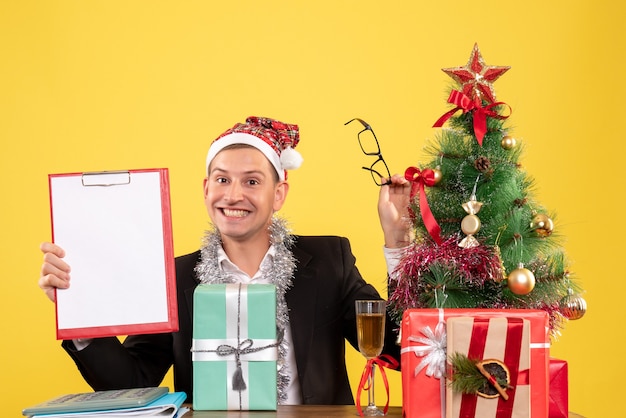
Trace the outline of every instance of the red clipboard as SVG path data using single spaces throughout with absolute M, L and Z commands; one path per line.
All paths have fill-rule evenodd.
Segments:
M 56 323 L 57 339 L 72 339 L 152 333 L 173 332 L 178 330 L 178 319 L 168 169 L 154 169 L 58 174 L 49 174 L 52 240 L 66 251 L 65 261 L 71 266 L 70 289 L 56 289 Z

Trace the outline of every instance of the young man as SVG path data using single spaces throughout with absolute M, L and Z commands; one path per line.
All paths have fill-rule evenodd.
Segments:
M 128 336 L 122 345 L 116 337 L 87 340 L 64 341 L 62 345 L 73 359 L 86 381 L 96 390 L 159 385 L 169 368 L 173 365 L 175 390 L 186 392 L 190 401 L 192 394 L 192 294 L 198 283 L 273 283 L 277 289 L 277 326 L 285 334 L 279 349 L 278 389 L 280 404 L 354 404 L 344 358 L 345 339 L 357 348 L 355 301 L 359 299 L 381 299 L 377 291 L 363 280 L 355 265 L 347 238 L 328 236 L 295 236 L 290 234 L 282 220 L 274 215 L 284 204 L 289 188 L 285 170 L 299 167 L 301 158 L 295 148 L 299 141 L 298 127 L 267 118 L 249 117 L 244 124 L 237 124 L 216 139 L 210 146 L 206 162 L 207 176 L 204 180 L 204 201 L 214 229 L 206 234 L 202 250 L 176 258 L 176 273 L 180 331 L 173 333 Z M 393 249 L 407 246 L 409 229 L 405 220 L 410 187 L 401 176 L 392 176 L 390 185 L 381 188 L 378 207 L 385 238 L 386 255 L 389 266 L 393 268 Z M 64 250 L 53 243 L 42 243 L 44 258 L 39 285 L 53 301 L 54 290 L 68 288 L 70 283 L 70 268 L 63 260 Z M 388 326 L 384 352 L 399 360 L 399 349 L 393 327 Z

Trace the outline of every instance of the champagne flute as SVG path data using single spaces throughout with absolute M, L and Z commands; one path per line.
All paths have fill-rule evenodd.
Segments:
M 357 333 L 359 350 L 364 357 L 369 360 L 381 355 L 384 343 L 384 337 L 386 305 L 385 300 L 357 300 L 355 304 L 357 324 Z M 381 416 L 385 415 L 383 411 L 376 407 L 374 393 L 374 373 L 376 365 L 372 362 L 368 382 L 368 406 L 362 410 L 364 416 Z

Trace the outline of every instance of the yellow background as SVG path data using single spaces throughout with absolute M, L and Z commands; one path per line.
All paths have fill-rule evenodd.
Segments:
M 357 126 L 343 126 L 352 117 L 362 117 L 374 127 L 393 173 L 426 160 L 423 147 L 435 134 L 432 123 L 449 108 L 445 101 L 451 81 L 440 68 L 464 65 L 476 41 L 489 65 L 509 65 L 513 68 L 495 83 L 498 99 L 511 105 L 513 134 L 527 146 L 522 163 L 536 180 L 538 201 L 558 214 L 556 223 L 590 308 L 583 320 L 569 323 L 562 337 L 553 345 L 552 355 L 569 361 L 570 409 L 589 417 L 618 417 L 626 412 L 621 395 L 625 370 L 620 326 L 625 296 L 623 243 L 625 239 L 622 167 L 624 163 L 624 8 L 619 2 L 570 0 L 508 2 L 424 1 L 231 1 L 3 1 L 0 5 L 0 209 L 2 296 L 0 307 L 2 330 L 0 388 L 5 416 L 19 416 L 22 407 L 62 393 L 89 390 L 55 338 L 54 308 L 37 287 L 41 258 L 38 243 L 51 238 L 47 181 L 48 173 L 159 167 L 170 169 L 175 249 L 177 256 L 197 249 L 207 222 L 201 189 L 206 148 L 216 135 L 250 115 L 264 115 L 300 125 L 304 166 L 290 175 L 292 189 L 283 213 L 298 234 L 340 234 L 350 238 L 363 276 L 385 292 L 385 269 L 375 205 L 378 191 L 361 167 L 369 162 L 356 143 Z M 351 349 L 348 353 L 354 387 L 365 361 Z M 401 405 L 400 373 L 390 372 L 393 405 Z

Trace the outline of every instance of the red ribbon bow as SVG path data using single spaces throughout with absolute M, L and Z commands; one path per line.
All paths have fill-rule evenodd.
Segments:
M 442 242 L 440 235 L 440 227 L 431 211 L 426 197 L 425 186 L 431 187 L 435 185 L 435 176 L 434 171 L 428 168 L 420 171 L 417 167 L 410 167 L 406 169 L 404 178 L 412 183 L 410 196 L 412 200 L 419 190 L 420 206 L 420 212 L 425 226 L 428 232 L 439 246 Z
M 389 384 L 384 369 L 384 367 L 392 369 L 396 369 L 399 364 L 397 360 L 387 355 L 384 354 L 372 359 L 369 359 L 364 370 L 358 387 L 356 399 L 356 405 L 359 416 L 363 416 L 360 398 L 362 390 L 369 391 L 373 383 L 368 384 L 370 377 L 373 377 L 372 373 L 375 366 L 378 366 L 384 383 L 387 395 L 387 401 L 383 411 L 386 416 L 389 405 Z
M 510 115 L 501 115 L 491 109 L 499 105 L 507 105 L 502 102 L 495 102 L 483 107 L 480 97 L 476 96 L 473 101 L 466 95 L 459 91 L 453 90 L 448 98 L 448 102 L 457 106 L 440 117 L 432 127 L 440 127 L 459 110 L 463 110 L 463 113 L 473 112 L 473 120 L 474 132 L 478 143 L 482 147 L 483 138 L 487 131 L 487 117 L 502 119 L 506 119 Z M 509 112 L 511 111 L 509 106 Z

